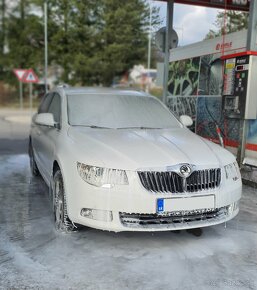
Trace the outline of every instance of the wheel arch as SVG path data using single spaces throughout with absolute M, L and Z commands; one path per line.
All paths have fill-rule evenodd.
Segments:
M 61 168 L 58 161 L 55 159 L 53 163 L 52 170 L 52 175 L 53 177 L 55 173 L 58 169 L 62 169 Z

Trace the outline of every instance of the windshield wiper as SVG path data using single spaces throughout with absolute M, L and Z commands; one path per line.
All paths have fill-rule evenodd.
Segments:
M 141 130 L 146 129 L 161 129 L 163 128 L 153 127 L 148 127 L 141 126 L 137 127 L 121 127 L 116 129 L 143 129 Z
M 147 129 L 162 129 L 164 128 L 154 127 L 146 127 L 142 126 L 126 127 L 113 128 L 101 126 L 91 125 L 73 125 L 71 126 L 82 127 L 94 128 L 99 129 L 119 129 L 117 130 L 122 129 L 138 129 L 142 130 Z
M 90 125 L 92 126 L 87 126 L 91 128 L 104 129 L 112 129 L 110 127 L 106 127 L 102 126 Z
M 73 126 L 86 127 L 90 128 L 103 129 L 112 129 L 112 128 L 100 126 L 92 125 L 71 125 Z

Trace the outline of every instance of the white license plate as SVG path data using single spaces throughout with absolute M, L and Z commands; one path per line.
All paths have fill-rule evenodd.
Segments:
M 176 211 L 189 210 L 193 210 L 209 208 L 215 208 L 215 196 L 213 195 L 209 195 L 207 196 L 187 197 L 176 198 L 162 199 L 158 199 L 157 202 L 157 212 L 165 212 Z

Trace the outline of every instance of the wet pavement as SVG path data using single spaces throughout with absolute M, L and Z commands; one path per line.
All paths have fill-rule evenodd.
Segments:
M 249 187 L 244 187 L 240 213 L 236 218 L 226 224 L 216 226 L 193 232 L 137 233 L 111 233 L 88 228 L 84 228 L 79 232 L 68 234 L 61 234 L 54 231 L 53 218 L 48 199 L 48 189 L 42 179 L 32 177 L 29 170 L 29 161 L 27 155 L 13 148 L 8 151 L 2 150 L 0 145 L 0 289 L 135 289 L 197 289 L 201 290 L 212 289 L 257 289 L 257 190 Z M 17 139 L 6 137 L 10 145 L 20 139 L 27 143 L 26 129 L 23 136 Z M 0 144 L 2 140 L 0 134 Z
M 122 233 L 116 234 L 87 228 L 83 228 L 80 232 L 69 234 L 60 234 L 55 232 L 48 197 L 48 189 L 42 179 L 31 177 L 27 155 L 22 155 L 5 155 L 0 158 L 0 233 L 0 289 L 155 289 L 159 288 L 170 289 L 257 289 L 257 193 L 252 189 L 244 186 L 244 196 L 242 200 L 240 214 L 226 225 L 221 225 L 204 229 L 201 235 L 197 232 L 190 233 L 185 231 L 162 233 Z
M 29 120 L 31 114 L 28 110 L 20 111 L 22 110 L 6 109 L 0 109 L 0 155 L 9 154 L 21 154 L 27 152 L 30 123 Z

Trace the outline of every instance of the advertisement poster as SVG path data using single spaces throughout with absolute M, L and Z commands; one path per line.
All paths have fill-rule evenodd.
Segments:
M 225 140 L 226 145 L 232 147 L 238 147 L 240 136 L 240 120 L 236 119 L 230 119 L 224 118 L 222 107 L 222 100 L 221 96 L 223 91 L 224 63 L 214 54 L 171 62 L 169 67 L 168 98 L 168 107 L 178 116 L 185 114 L 191 116 L 194 122 L 194 131 L 201 136 L 209 139 L 218 142 L 218 136 L 216 130 L 216 125 L 218 125 Z M 247 149 L 257 151 L 257 120 L 249 121 L 249 126 L 247 144 Z M 232 89 L 228 87 L 226 89 Z

